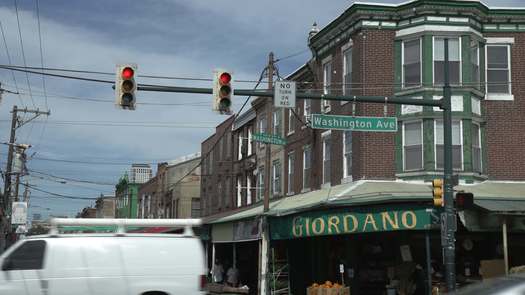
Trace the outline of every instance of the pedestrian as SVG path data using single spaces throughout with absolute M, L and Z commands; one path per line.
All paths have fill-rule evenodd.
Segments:
M 232 287 L 237 287 L 239 278 L 239 272 L 235 265 L 232 265 L 228 270 L 226 274 L 227 276 L 227 284 Z
M 224 269 L 222 265 L 218 259 L 216 259 L 211 271 L 212 277 L 212 279 L 214 283 L 222 284 L 223 283 L 223 279 Z

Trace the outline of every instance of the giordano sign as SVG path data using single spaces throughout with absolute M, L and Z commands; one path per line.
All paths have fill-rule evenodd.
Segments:
M 270 220 L 270 230 L 272 239 L 287 239 L 329 235 L 352 234 L 359 233 L 404 230 L 420 230 L 427 229 L 432 222 L 431 210 L 423 207 L 399 207 L 379 208 L 375 207 L 355 208 L 350 207 L 343 210 L 339 209 L 324 211 L 309 212 L 302 214 L 278 218 L 274 218 Z

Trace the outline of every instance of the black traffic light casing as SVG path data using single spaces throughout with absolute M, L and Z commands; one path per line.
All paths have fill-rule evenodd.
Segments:
M 214 70 L 213 89 L 213 110 L 221 114 L 231 115 L 232 113 L 231 107 L 232 103 L 232 99 L 233 91 L 232 82 L 233 76 L 231 72 L 224 70 Z
M 457 192 L 455 196 L 455 202 L 457 211 L 461 211 L 472 208 L 474 205 L 474 197 L 473 193 L 465 192 Z
M 123 64 L 121 65 L 117 65 L 115 85 L 116 105 L 123 109 L 134 110 L 136 103 L 136 95 L 137 85 L 135 80 L 137 69 L 137 64 Z

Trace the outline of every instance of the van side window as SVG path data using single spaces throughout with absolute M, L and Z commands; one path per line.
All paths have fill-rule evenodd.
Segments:
M 2 266 L 2 270 L 34 270 L 43 268 L 43 263 L 45 250 L 46 246 L 46 242 L 41 240 L 34 241 L 28 241 L 24 243 L 16 249 L 5 260 Z

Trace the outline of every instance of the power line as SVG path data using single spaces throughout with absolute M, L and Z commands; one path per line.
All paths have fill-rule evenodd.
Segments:
M 24 49 L 20 22 L 19 18 L 19 14 L 17 0 L 14 0 L 15 9 L 16 13 L 16 17 L 18 26 L 18 30 L 20 43 L 22 56 L 23 58 L 23 62 L 24 66 L 27 66 L 25 54 L 25 50 Z M 26 71 L 26 78 L 30 95 L 30 97 L 33 107 L 36 107 L 31 92 L 31 87 L 28 74 Z
M 41 192 L 48 194 L 52 196 L 64 198 L 69 199 L 88 200 L 97 200 L 98 198 L 99 197 L 92 198 L 94 197 L 83 197 L 67 195 L 60 194 L 40 189 L 32 185 L 21 183 L 20 184 L 29 188 L 32 190 L 38 191 Z
M 8 64 L 11 65 L 12 63 L 11 58 L 8 47 L 2 22 L 0 21 L 0 29 L 4 43 Z M 10 71 L 12 76 L 13 81 L 15 86 L 16 92 L 20 101 L 21 105 L 25 108 L 26 106 L 21 97 L 16 79 L 14 73 L 14 71 Z
M 47 176 L 53 178 L 61 180 L 71 181 L 74 182 L 90 184 L 105 186 L 115 186 L 115 184 L 113 183 L 88 180 L 77 179 L 66 177 L 58 176 L 30 169 L 28 169 L 28 171 L 34 173 Z
M 212 124 L 208 125 L 204 125 L 188 123 L 164 122 L 110 122 L 106 122 L 102 121 L 98 122 L 80 121 L 49 121 L 45 122 L 41 121 L 35 121 L 34 124 L 44 124 L 62 126 L 92 126 L 115 127 L 129 127 L 152 128 L 177 128 L 200 129 L 206 129 L 215 128 L 215 125 Z M 0 120 L 0 122 L 6 122 L 9 120 Z
M 277 59 L 273 62 L 276 63 L 280 61 L 294 57 L 310 51 L 309 49 L 305 49 L 305 50 L 300 51 L 290 55 L 280 58 Z

